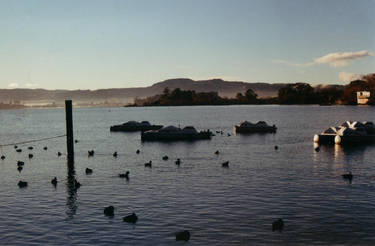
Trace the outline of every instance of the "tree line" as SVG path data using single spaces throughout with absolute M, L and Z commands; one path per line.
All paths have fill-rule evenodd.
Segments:
M 248 89 L 244 94 L 238 92 L 235 98 L 220 97 L 217 92 L 196 92 L 193 90 L 181 90 L 179 87 L 171 91 L 166 87 L 162 94 L 142 99 L 135 99 L 134 104 L 129 106 L 172 106 L 195 105 L 224 105 L 247 104 L 320 104 L 325 105 L 336 104 L 353 105 L 357 104 L 357 91 L 370 91 L 371 97 L 369 104 L 375 105 L 374 94 L 375 96 L 375 74 L 364 76 L 362 80 L 355 80 L 342 87 L 332 86 L 323 86 L 314 88 L 309 83 L 298 83 L 288 84 L 278 90 L 277 97 L 263 98 L 258 98 L 258 96 L 252 89 Z

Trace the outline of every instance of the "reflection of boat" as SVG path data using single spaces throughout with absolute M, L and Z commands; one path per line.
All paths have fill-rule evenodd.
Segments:
M 321 144 L 334 144 L 332 143 L 341 144 L 367 143 L 375 143 L 375 125 L 371 122 L 356 122 L 347 121 L 340 126 L 335 127 L 331 127 L 326 130 L 320 134 L 314 136 L 314 142 Z
M 129 121 L 120 125 L 115 125 L 110 127 L 110 131 L 120 131 L 129 132 L 136 131 L 140 131 L 157 130 L 163 127 L 162 125 L 152 125 L 147 121 L 138 122 L 134 121 Z
M 269 126 L 266 122 L 262 121 L 260 121 L 255 124 L 252 123 L 247 121 L 244 121 L 239 124 L 234 126 L 234 129 L 236 133 L 262 133 L 266 132 L 271 133 L 275 133 L 277 129 L 275 125 L 271 126 Z
M 158 130 L 154 130 L 143 132 L 142 131 L 141 137 L 142 141 L 163 141 L 186 140 L 193 140 L 210 139 L 212 135 L 212 132 L 208 130 L 206 131 L 202 131 L 198 132 L 194 127 L 190 126 L 188 126 L 182 129 L 174 126 L 168 126 L 162 128 Z

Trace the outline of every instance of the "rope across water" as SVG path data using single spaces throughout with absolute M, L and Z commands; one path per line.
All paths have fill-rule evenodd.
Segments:
M 65 134 L 61 135 L 51 137 L 47 137 L 39 139 L 30 140 L 19 142 L 4 144 L 0 144 L 0 147 L 10 146 L 14 145 L 18 145 L 23 144 L 30 143 L 43 141 L 53 139 L 64 137 L 67 135 Z

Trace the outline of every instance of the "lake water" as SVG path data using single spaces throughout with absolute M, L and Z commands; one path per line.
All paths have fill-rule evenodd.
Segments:
M 338 125 L 346 120 L 375 121 L 374 107 L 328 106 L 197 106 L 191 107 L 104 108 L 74 109 L 74 135 L 79 141 L 75 146 L 75 176 L 82 185 L 77 192 L 69 188 L 65 155 L 58 157 L 57 151 L 66 152 L 65 138 L 61 138 L 21 145 L 22 153 L 16 153 L 13 146 L 0 148 L 6 159 L 0 162 L 0 240 L 1 244 L 36 245 L 102 245 L 113 244 L 136 245 L 294 245 L 375 245 L 375 146 L 360 146 L 349 148 L 337 146 L 321 147 L 320 152 L 314 152 L 313 135 L 331 126 Z M 2 145 L 27 140 L 55 136 L 65 133 L 65 109 L 28 110 L 0 111 L 0 141 Z M 109 127 L 129 120 L 147 120 L 153 123 L 168 125 L 193 125 L 199 129 L 222 130 L 224 134 L 217 134 L 212 139 L 193 142 L 157 143 L 141 143 L 139 133 L 110 133 Z M 233 135 L 233 125 L 243 120 L 256 121 L 263 120 L 278 127 L 277 134 Z M 192 233 L 188 243 L 175 241 L 174 232 L 186 229 Z M 272 221 L 282 217 L 285 224 L 283 232 L 271 232 Z M 134 225 L 123 222 L 121 218 L 133 212 L 139 216 L 138 222 Z M 115 206 L 115 215 L 112 219 L 103 215 L 103 208 L 110 205 Z M 351 185 L 340 176 L 350 170 L 354 176 Z M 120 179 L 117 174 L 130 170 L 130 180 Z M 29 182 L 28 188 L 21 189 L 16 185 L 20 179 Z M 22 173 L 17 171 L 17 160 L 26 161 Z M 55 175 L 60 181 L 55 189 L 49 182 Z M 85 175 L 85 167 L 93 168 L 93 175 Z M 87 150 L 95 149 L 95 156 L 88 158 Z M 151 160 L 153 164 L 152 169 L 144 167 L 144 163 Z M 229 168 L 225 169 L 220 166 L 223 161 L 229 161 Z M 173 163 L 178 157 L 183 161 L 179 167 Z M 33 153 L 35 157 L 29 161 L 27 153 Z M 114 151 L 119 153 L 118 159 L 111 156 Z M 164 155 L 170 156 L 168 161 L 161 160 Z M 27 150 L 27 146 L 34 146 L 34 150 Z M 221 151 L 219 155 L 213 154 L 217 150 Z M 142 152 L 137 155 L 137 148 Z

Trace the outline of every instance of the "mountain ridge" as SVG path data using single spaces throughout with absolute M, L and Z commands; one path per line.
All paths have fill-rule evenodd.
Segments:
M 252 89 L 257 93 L 259 97 L 267 97 L 276 96 L 278 89 L 288 84 L 284 83 L 271 83 L 257 82 L 253 83 L 238 81 L 227 81 L 220 79 L 198 80 L 194 80 L 187 78 L 175 78 L 158 82 L 146 87 L 122 88 L 114 88 L 91 90 L 65 90 L 59 89 L 55 90 L 18 88 L 12 89 L 0 89 L 0 102 L 4 102 L 15 101 L 19 102 L 32 101 L 62 101 L 66 99 L 71 99 L 77 101 L 115 101 L 132 102 L 136 98 L 142 98 L 151 96 L 162 93 L 165 88 L 167 87 L 171 90 L 178 88 L 182 90 L 194 90 L 197 92 L 209 92 L 214 91 L 219 93 L 219 95 L 227 97 L 234 97 L 238 92 L 243 93 L 248 89 Z

